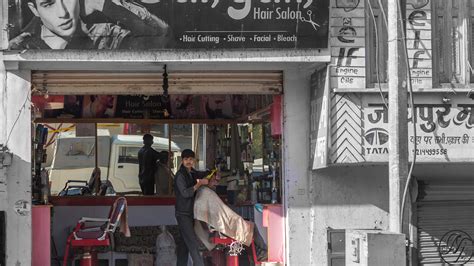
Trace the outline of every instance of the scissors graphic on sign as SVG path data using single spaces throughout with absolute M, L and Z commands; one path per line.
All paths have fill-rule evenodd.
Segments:
M 306 22 L 311 24 L 313 28 L 317 31 L 320 26 L 320 25 L 312 20 L 312 12 L 313 11 L 309 10 L 307 12 L 309 19 L 307 19 L 303 17 L 301 17 L 301 21 Z

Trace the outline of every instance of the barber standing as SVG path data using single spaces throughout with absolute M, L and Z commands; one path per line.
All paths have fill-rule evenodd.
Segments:
M 207 179 L 197 179 L 193 178 L 192 173 L 195 160 L 195 154 L 191 149 L 186 149 L 181 152 L 182 163 L 175 177 L 174 187 L 176 194 L 175 214 L 182 239 L 177 251 L 177 266 L 187 266 L 188 258 L 188 254 L 190 254 L 195 266 L 204 266 L 203 259 L 199 252 L 199 241 L 194 231 L 194 217 L 193 213 L 195 192 L 200 186 L 209 184 Z
M 155 174 L 157 167 L 157 160 L 159 160 L 159 153 L 152 148 L 153 140 L 153 136 L 149 134 L 145 134 L 143 137 L 143 141 L 144 145 L 138 152 L 139 169 L 139 182 L 143 195 L 154 195 L 155 183 Z

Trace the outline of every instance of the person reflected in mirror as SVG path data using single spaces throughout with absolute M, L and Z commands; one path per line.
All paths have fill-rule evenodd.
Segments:
M 169 185 L 173 183 L 174 176 L 169 166 L 169 152 L 167 151 L 161 151 L 159 154 L 160 158 L 158 161 L 157 166 L 157 170 L 155 173 L 155 178 L 156 194 L 161 196 L 166 195 L 170 195 L 171 193 Z
M 145 134 L 143 137 L 144 146 L 139 150 L 138 155 L 139 169 L 139 173 L 138 177 L 141 190 L 144 195 L 154 195 L 155 185 L 155 173 L 157 169 L 157 161 L 159 160 L 160 156 L 158 152 L 152 148 L 153 143 L 153 136 L 149 134 Z

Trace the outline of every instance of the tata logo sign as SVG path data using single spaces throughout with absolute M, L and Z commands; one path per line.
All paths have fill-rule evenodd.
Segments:
M 365 151 L 367 155 L 378 154 L 388 154 L 388 149 L 386 144 L 388 141 L 389 136 L 387 130 L 380 128 L 374 128 L 367 130 L 364 136 L 365 141 L 369 145 L 366 145 Z
M 446 233 L 441 239 L 438 246 L 438 251 L 443 261 L 449 265 L 463 265 L 469 262 L 473 255 L 473 240 L 470 235 L 463 231 L 459 230 L 453 230 Z

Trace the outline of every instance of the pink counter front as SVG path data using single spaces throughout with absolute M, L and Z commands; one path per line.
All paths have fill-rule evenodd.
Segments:
M 51 205 L 34 205 L 32 208 L 32 266 L 39 266 L 50 265 L 51 261 L 51 248 L 50 250 L 51 242 Z
M 280 204 L 272 204 L 270 205 L 264 205 L 263 214 L 263 226 L 268 228 L 268 233 L 267 237 L 268 241 L 268 262 L 274 262 L 285 263 L 285 248 L 284 225 L 285 219 L 283 211 L 283 206 Z

